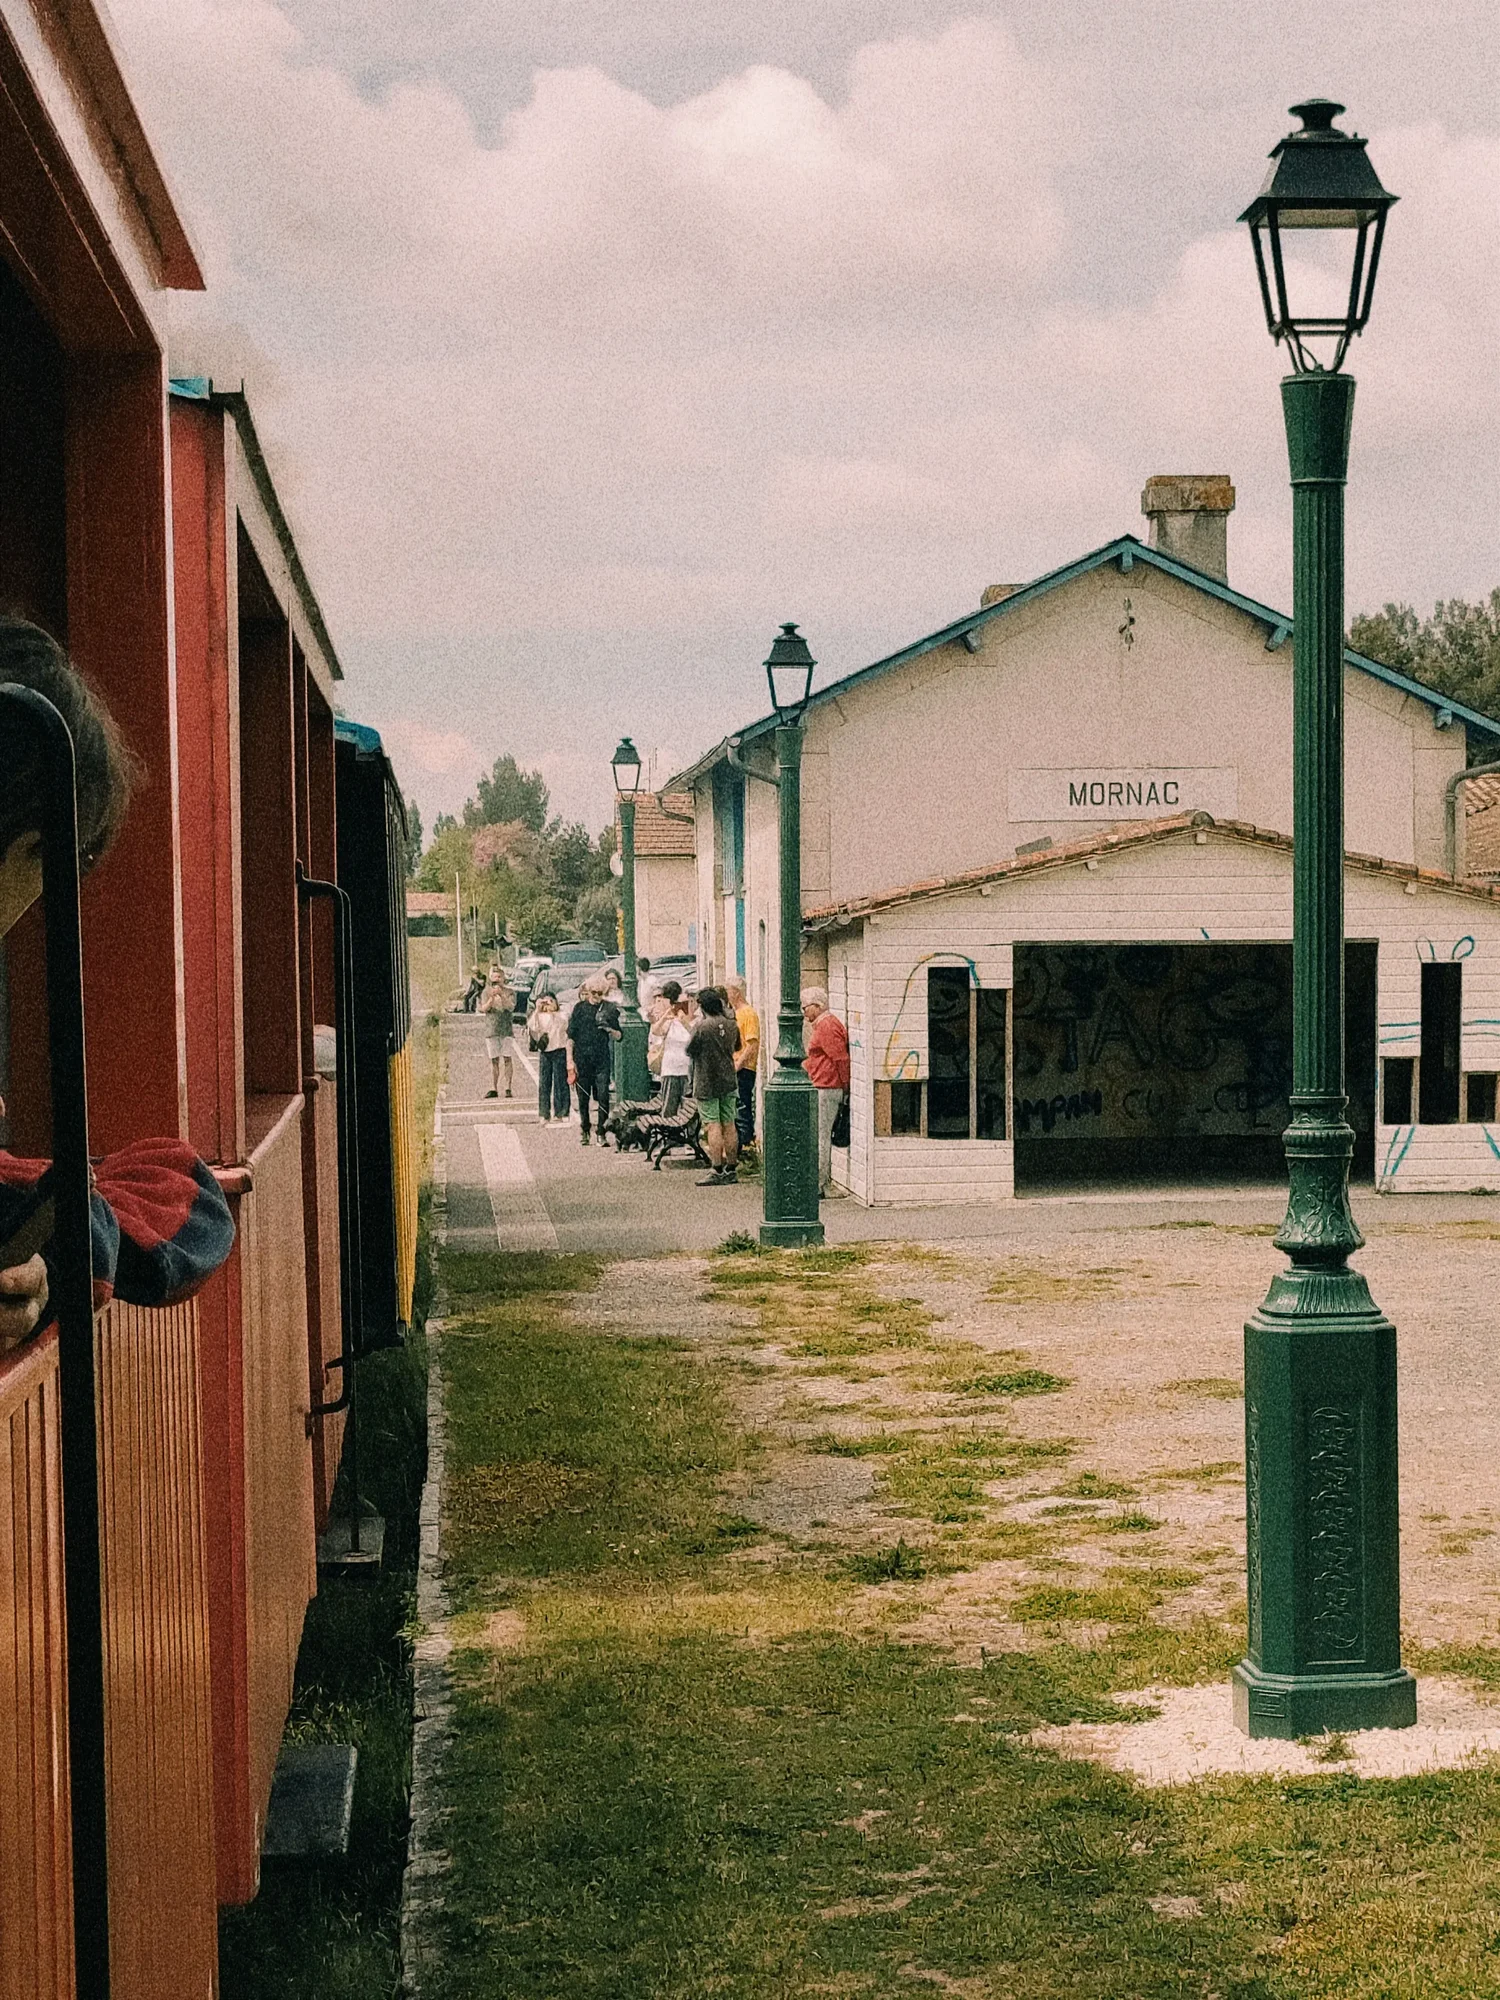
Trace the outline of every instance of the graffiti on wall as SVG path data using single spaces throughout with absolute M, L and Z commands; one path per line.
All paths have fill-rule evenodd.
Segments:
M 1292 1039 L 1290 948 L 1275 944 L 1208 946 L 1017 946 L 1015 960 L 1013 1080 L 1016 1136 L 1047 1134 L 1058 1139 L 1277 1134 L 1289 1121 Z

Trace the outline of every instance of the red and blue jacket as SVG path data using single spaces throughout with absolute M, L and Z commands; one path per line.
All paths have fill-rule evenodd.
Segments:
M 97 1310 L 117 1296 L 122 1302 L 145 1307 L 169 1306 L 192 1296 L 227 1259 L 236 1232 L 228 1204 L 210 1168 L 184 1143 L 171 1139 L 138 1140 L 95 1163 L 92 1216 L 94 1302 Z M 26 1206 L 26 1197 L 48 1167 L 47 1160 L 22 1159 L 0 1149 L 0 1241 Z

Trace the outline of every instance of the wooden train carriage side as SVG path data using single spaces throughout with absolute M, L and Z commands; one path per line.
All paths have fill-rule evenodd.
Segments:
M 337 783 L 340 884 L 350 895 L 353 927 L 359 1147 L 357 1184 L 361 1215 L 363 1299 L 362 1352 L 400 1341 L 411 1321 L 415 1270 L 418 1203 L 405 902 L 406 824 L 401 795 L 377 732 L 342 719 L 337 726 Z
M 183 848 L 210 859 L 212 884 L 183 884 L 189 1117 L 195 1143 L 214 1161 L 238 1211 L 240 1244 L 204 1299 L 205 1398 L 210 1439 L 209 1523 L 219 1898 L 241 1904 L 257 1893 L 262 1833 L 307 1604 L 316 1587 L 316 1533 L 326 1517 L 343 1445 L 343 1413 L 312 1414 L 340 1397 L 343 1349 L 338 1186 L 338 1081 L 327 1058 L 337 1006 L 329 909 L 299 893 L 298 874 L 326 880 L 336 867 L 333 686 L 339 667 L 275 492 L 243 393 L 219 394 L 206 379 L 173 382 L 172 417 L 180 731 L 192 779 L 182 787 Z
M 117 846 L 85 884 L 82 911 L 93 1146 L 100 1152 L 141 1134 L 186 1135 L 183 1011 L 165 368 L 154 294 L 202 285 L 194 254 L 133 107 L 105 19 L 88 0 L 0 0 L 0 603 L 43 624 L 94 679 L 148 775 Z M 148 1314 L 116 1305 L 97 1321 L 111 1969 L 116 2000 L 155 2000 L 165 1951 L 174 1992 L 209 1997 L 217 1986 L 198 1316 L 192 1306 Z M 7 2000 L 73 2000 L 63 1559 L 55 1338 L 46 1335 L 0 1363 L 0 1994 Z M 40 925 L 34 914 L 9 935 L 4 950 L 0 1083 L 9 1116 L 3 1140 L 20 1152 L 51 1148 Z

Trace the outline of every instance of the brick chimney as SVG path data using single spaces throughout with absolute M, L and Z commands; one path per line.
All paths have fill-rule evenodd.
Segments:
M 1235 504 L 1235 492 L 1228 475 L 1159 475 L 1149 478 L 1142 494 L 1142 510 L 1150 522 L 1149 546 L 1227 583 L 1227 519 Z

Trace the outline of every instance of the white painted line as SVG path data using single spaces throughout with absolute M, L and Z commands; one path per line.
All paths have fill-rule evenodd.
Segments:
M 475 1125 L 500 1250 L 559 1251 L 560 1242 L 523 1149 L 519 1135 L 512 1125 L 498 1122 Z

